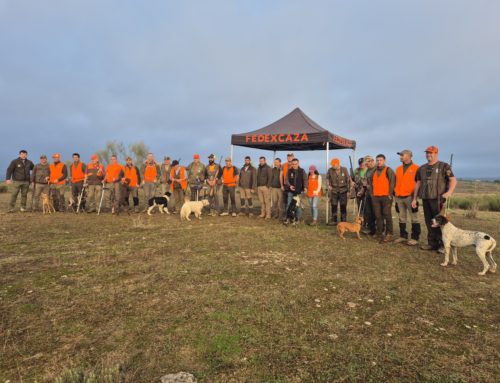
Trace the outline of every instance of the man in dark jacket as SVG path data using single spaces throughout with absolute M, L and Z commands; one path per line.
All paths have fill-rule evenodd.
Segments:
M 269 165 L 267 165 L 265 157 L 261 156 L 259 159 L 259 165 L 257 171 L 257 192 L 261 207 L 261 213 L 259 218 L 264 218 L 267 220 L 271 219 L 271 187 L 272 171 Z
M 303 192 L 307 191 L 307 175 L 304 169 L 299 166 L 299 161 L 296 157 L 292 160 L 291 167 L 287 173 L 285 181 L 285 189 L 287 192 L 287 209 L 291 202 L 293 197 L 298 195 L 299 197 Z M 302 209 L 299 203 L 296 216 L 299 221 L 302 214 Z
M 40 163 L 36 164 L 33 170 L 31 180 L 33 184 L 33 194 L 32 205 L 31 207 L 32 211 L 37 211 L 39 207 L 39 200 L 42 193 L 49 194 L 50 166 L 46 155 L 40 155 Z
M 283 193 L 281 184 L 282 182 L 282 173 L 281 159 L 277 157 L 274 161 L 274 167 L 272 168 L 271 179 L 271 189 L 272 217 L 279 219 L 283 218 Z
M 341 214 L 340 221 L 345 222 L 347 218 L 347 206 L 348 198 L 347 194 L 351 186 L 351 179 L 348 170 L 344 167 L 340 167 L 340 160 L 337 158 L 333 158 L 331 162 L 332 167 L 327 171 L 327 183 L 330 194 L 330 200 L 332 212 L 332 217 L 330 224 L 336 225 L 338 218 L 338 206 L 340 203 L 340 210 Z
M 252 197 L 252 193 L 255 193 L 257 186 L 256 171 L 255 167 L 252 166 L 250 157 L 246 155 L 245 159 L 244 164 L 240 171 L 239 178 L 239 187 L 241 208 L 240 215 L 244 215 L 243 210 L 244 206 L 248 216 L 253 216 L 252 210 L 253 208 Z
M 6 173 L 6 185 L 12 185 L 11 196 L 8 212 L 14 212 L 15 205 L 19 192 L 21 192 L 21 206 L 20 211 L 22 212 L 26 211 L 27 198 L 31 177 L 31 171 L 33 170 L 34 166 L 33 162 L 27 159 L 27 150 L 20 150 L 18 158 L 11 161 Z

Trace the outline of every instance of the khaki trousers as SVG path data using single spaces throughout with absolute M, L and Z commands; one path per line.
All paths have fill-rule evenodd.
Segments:
M 272 217 L 280 219 L 283 218 L 283 191 L 279 188 L 271 188 L 272 212 Z
M 261 206 L 261 217 L 270 218 L 271 218 L 271 195 L 270 188 L 266 186 L 258 186 L 257 189 L 258 196 Z

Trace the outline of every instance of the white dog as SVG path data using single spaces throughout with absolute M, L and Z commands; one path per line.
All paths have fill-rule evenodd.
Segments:
M 452 252 L 453 258 L 452 264 L 457 265 L 457 247 L 475 246 L 476 252 L 483 264 L 483 270 L 477 274 L 484 275 L 488 271 L 495 273 L 497 265 L 493 259 L 492 253 L 496 245 L 496 241 L 489 235 L 482 232 L 463 230 L 456 227 L 443 215 L 438 215 L 433 221 L 433 227 L 441 227 L 443 244 L 444 244 L 445 254 L 445 259 L 441 266 L 448 266 L 450 251 Z
M 200 201 L 186 201 L 183 205 L 180 212 L 180 216 L 181 220 L 185 220 L 190 221 L 189 217 L 191 213 L 194 213 L 196 218 L 201 219 L 202 210 L 204 206 L 208 206 L 210 202 L 206 199 L 204 199 Z

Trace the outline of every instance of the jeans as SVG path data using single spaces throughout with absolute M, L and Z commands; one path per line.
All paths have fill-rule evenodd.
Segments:
M 319 197 L 317 196 L 313 196 L 315 197 L 308 197 L 309 204 L 311 208 L 311 213 L 314 221 L 317 221 L 318 217 L 318 211 Z

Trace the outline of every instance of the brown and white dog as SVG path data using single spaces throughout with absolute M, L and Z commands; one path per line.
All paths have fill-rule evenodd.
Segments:
M 49 197 L 49 194 L 45 193 L 43 193 L 41 194 L 42 202 L 42 208 L 43 214 L 47 214 L 45 213 L 52 214 L 53 211 L 55 214 L 55 209 Z
M 344 233 L 347 232 L 352 232 L 357 234 L 358 239 L 362 240 L 361 239 L 360 233 L 362 222 L 363 224 L 363 217 L 359 216 L 357 216 L 354 223 L 344 222 L 340 222 L 337 226 L 337 231 L 338 235 L 341 239 L 345 240 Z
M 487 271 L 494 273 L 496 270 L 497 265 L 493 259 L 492 253 L 496 245 L 496 240 L 486 233 L 459 229 L 450 222 L 449 222 L 448 218 L 440 214 L 433 219 L 432 227 L 441 227 L 442 237 L 445 253 L 445 258 L 441 266 L 447 266 L 449 262 L 450 251 L 452 252 L 453 258 L 452 264 L 457 265 L 457 247 L 475 246 L 476 250 L 476 253 L 483 263 L 483 270 L 477 274 L 481 275 L 485 275 Z

